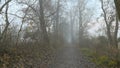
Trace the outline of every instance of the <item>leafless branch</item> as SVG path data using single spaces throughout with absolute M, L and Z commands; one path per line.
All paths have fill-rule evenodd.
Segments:
M 4 3 L 0 9 L 0 14 L 2 10 L 9 2 L 13 1 L 12 0 L 8 0 L 8 1 Z

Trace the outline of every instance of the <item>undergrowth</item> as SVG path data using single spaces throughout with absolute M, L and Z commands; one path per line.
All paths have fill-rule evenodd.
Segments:
M 113 56 L 109 56 L 104 54 L 97 53 L 95 50 L 88 48 L 81 48 L 82 53 L 90 59 L 90 61 L 95 63 L 98 67 L 103 68 L 116 68 L 117 66 L 117 61 L 119 61 L 115 59 L 117 58 L 110 58 Z

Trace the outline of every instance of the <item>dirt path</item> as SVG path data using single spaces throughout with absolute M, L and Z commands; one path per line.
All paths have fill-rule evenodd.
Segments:
M 49 67 L 52 68 L 96 68 L 94 64 L 85 59 L 80 53 L 79 51 L 81 51 L 76 47 L 71 46 L 67 46 L 63 48 L 58 51 L 55 58 L 53 64 Z

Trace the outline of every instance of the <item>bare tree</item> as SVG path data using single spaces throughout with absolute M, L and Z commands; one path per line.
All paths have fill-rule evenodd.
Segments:
M 56 11 L 57 9 L 56 17 L 56 21 L 55 25 L 56 23 L 55 28 L 56 26 L 55 31 L 56 29 L 55 33 L 56 31 L 56 39 L 58 39 L 58 32 L 59 28 L 58 30 L 59 26 L 58 28 L 59 24 L 59 18 L 60 6 L 60 0 L 58 0 L 57 3 L 57 7 Z
M 7 3 L 5 13 L 5 17 L 6 21 L 5 19 L 6 24 L 4 29 L 1 35 L 0 36 L 0 41 L 4 38 L 8 28 L 10 23 L 8 17 L 8 13 L 9 3 Z
M 109 44 L 109 45 L 113 45 L 114 44 L 113 39 L 111 32 L 111 30 L 112 24 L 115 19 L 115 15 L 114 14 L 113 15 L 114 11 L 110 12 L 108 12 L 108 6 L 104 4 L 104 1 L 103 0 L 99 0 L 101 1 L 101 6 L 103 13 L 104 20 L 106 25 L 107 33 Z M 108 0 L 107 3 L 109 4 Z
M 27 19 L 27 20 L 35 22 L 33 23 L 37 25 L 36 28 L 38 27 L 38 29 L 37 34 L 39 31 L 40 35 L 39 33 L 40 36 L 40 39 L 43 39 L 40 41 L 44 42 L 45 40 L 45 44 L 47 41 L 49 44 L 48 30 L 46 29 L 50 26 L 47 25 L 49 24 L 48 21 L 50 20 L 51 16 L 55 14 L 56 12 L 57 11 L 53 11 L 51 5 L 52 7 L 51 1 L 50 0 L 46 1 L 41 0 L 37 1 L 34 1 L 31 5 L 31 1 L 30 3 L 28 2 L 29 3 L 22 1 L 18 2 L 25 5 L 26 5 L 30 8 L 28 9 L 29 11 L 26 17 Z
M 120 20 L 120 0 L 114 0 L 115 5 L 116 7 L 117 15 L 119 18 Z
M 88 9 L 86 5 L 87 5 L 88 1 L 87 3 L 87 0 L 78 0 L 78 13 L 79 27 L 79 36 L 80 44 L 82 44 L 82 42 L 86 35 L 86 31 L 88 26 L 88 24 L 90 21 L 92 17 L 92 13 L 93 14 L 90 10 L 91 9 Z M 89 12 L 88 13 L 88 11 L 89 11 Z
M 118 47 L 118 40 L 117 42 L 118 33 L 119 25 L 117 12 L 116 14 L 115 11 L 110 11 L 109 10 L 110 8 L 113 9 L 114 10 L 114 6 L 112 6 L 109 8 L 109 6 L 106 6 L 111 4 L 110 3 L 110 1 L 106 1 L 107 2 L 107 5 L 104 4 L 104 1 L 102 0 L 101 1 L 101 7 L 103 11 L 103 14 L 106 26 L 108 39 L 109 40 L 109 44 L 113 46 L 114 44 L 117 49 Z M 113 31 L 112 33 L 112 28 L 110 28 L 114 25 L 112 24 L 115 24 Z M 112 22 L 116 21 L 115 22 L 115 23 Z M 116 19 L 115 20 L 115 18 L 116 18 Z
M 40 12 L 40 16 L 42 17 L 39 17 L 41 29 L 42 29 L 43 39 L 43 41 L 47 41 L 45 42 L 49 43 L 49 38 L 47 33 L 45 21 L 44 16 L 44 11 L 43 4 L 43 0 L 39 0 L 39 4 L 40 8 L 39 7 Z
M 20 29 L 19 29 L 16 41 L 16 45 L 18 45 L 18 42 L 20 37 L 20 33 L 22 30 L 25 20 L 25 18 L 26 18 L 29 7 L 26 8 L 28 9 L 26 9 L 23 17 L 22 18 L 22 24 L 20 25 Z M 20 16 L 20 18 L 21 18 L 21 17 Z
M 110 47 L 113 48 L 117 49 L 116 50 L 116 56 L 115 56 L 117 63 L 117 67 L 119 68 L 119 62 L 118 53 L 119 55 L 118 46 L 118 33 L 119 25 L 118 18 L 119 12 L 116 13 L 114 14 L 115 11 L 110 11 L 109 13 L 108 9 L 113 8 L 113 5 L 112 7 L 108 7 L 109 4 L 110 4 L 110 0 L 105 1 L 108 3 L 107 4 L 107 5 L 104 5 L 105 2 L 103 1 L 105 0 L 100 0 L 101 2 L 101 7 L 103 11 L 103 15 L 106 26 L 107 34 L 108 39 Z M 110 28 L 114 25 L 112 24 L 116 25 L 114 27 L 114 29 L 112 28 Z M 115 22 L 115 23 L 112 22 L 116 21 Z M 112 30 L 112 29 L 113 29 L 113 33 Z M 104 6 L 108 6 L 106 7 Z M 118 9 L 116 10 L 118 11 Z M 116 1 L 117 1 L 118 0 L 116 0 Z M 113 50 L 112 49 L 112 51 L 113 51 Z

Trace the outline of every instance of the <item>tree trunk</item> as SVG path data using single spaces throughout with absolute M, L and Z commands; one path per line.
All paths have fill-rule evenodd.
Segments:
M 6 8 L 5 15 L 6 21 L 5 19 L 6 25 L 0 37 L 0 41 L 4 38 L 8 28 L 10 23 L 9 24 L 8 15 L 8 11 L 9 5 L 7 3 Z
M 112 47 L 114 43 L 113 42 L 112 36 L 111 33 L 110 26 L 107 26 L 107 35 L 110 48 L 111 47 Z
M 59 30 L 59 16 L 60 4 L 60 0 L 58 0 L 57 5 L 57 10 L 56 17 L 56 21 L 55 25 L 56 23 L 55 28 L 55 32 L 56 38 L 56 42 L 58 42 Z
M 39 0 L 40 10 L 40 18 L 39 16 L 40 21 L 40 25 L 42 33 L 42 42 L 45 43 L 49 44 L 49 38 L 47 33 L 45 21 L 44 16 L 44 11 L 43 4 L 43 0 Z
M 119 24 L 118 20 L 118 16 L 116 14 L 116 22 L 114 35 L 114 42 L 117 49 L 118 49 L 118 38 L 117 40 L 118 34 Z
M 117 39 L 118 35 L 119 23 L 118 19 L 118 15 L 116 13 L 116 23 L 114 35 L 114 42 L 116 50 L 116 55 L 117 67 L 120 68 L 119 61 L 119 55 L 118 42 L 118 37 Z
M 120 21 L 120 0 L 114 0 L 114 1 L 116 8 L 117 14 Z

